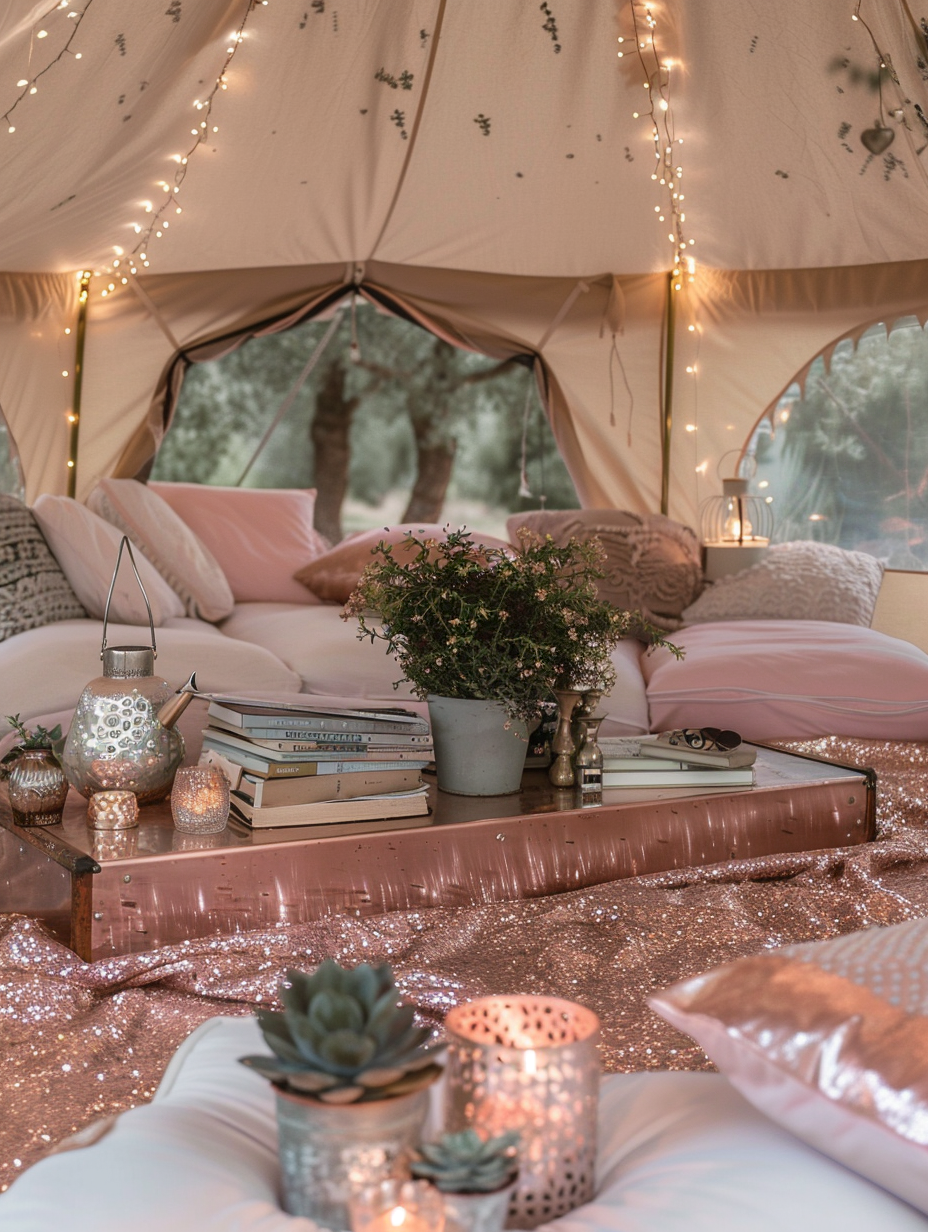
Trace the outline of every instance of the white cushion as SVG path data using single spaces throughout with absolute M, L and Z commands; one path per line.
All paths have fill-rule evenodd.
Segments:
M 93 617 L 102 619 L 123 533 L 79 502 L 66 497 L 44 494 L 37 499 L 32 510 L 53 553 L 84 608 Z M 180 598 L 142 553 L 135 551 L 134 556 L 156 627 L 173 617 L 184 617 L 184 608 Z M 148 625 L 148 617 L 143 598 L 131 568 L 131 563 L 124 551 L 110 607 L 110 620 L 116 623 L 135 625 Z
M 332 606 L 280 603 L 238 603 L 232 615 L 219 626 L 227 636 L 242 639 L 264 647 L 280 658 L 302 678 L 302 692 L 351 697 L 382 701 L 405 700 L 415 696 L 407 681 L 394 691 L 393 682 L 402 680 L 402 672 L 392 655 L 387 654 L 384 644 L 357 639 L 357 621 L 342 621 L 341 608 Z
M 235 602 L 228 581 L 215 558 L 196 535 L 158 494 L 148 486 L 132 479 L 103 479 L 87 499 L 88 507 L 129 537 L 183 601 L 187 614 L 211 621 L 218 621 L 231 613 Z
M 126 1113 L 94 1145 L 45 1158 L 24 1174 L 0 1200 L 1 1232 L 189 1232 L 314 1232 L 311 1221 L 286 1215 L 277 1206 L 276 1131 L 271 1087 L 261 1077 L 237 1064 L 237 1057 L 265 1049 L 253 1019 L 212 1019 L 191 1035 L 172 1060 L 152 1104 Z M 926 1232 L 928 1221 L 901 1202 L 811 1150 L 761 1116 L 717 1074 L 649 1073 L 610 1076 L 603 1081 L 599 1135 L 598 1195 L 593 1203 L 544 1227 L 557 1232 Z
M 19 634 L 0 644 L 0 715 L 21 713 L 26 718 L 74 708 L 86 683 L 102 674 L 100 655 L 102 625 L 98 620 L 63 621 Z M 196 669 L 198 685 L 206 691 L 299 690 L 299 678 L 268 650 L 224 637 L 210 624 L 182 617 L 157 630 L 156 674 L 179 686 Z M 116 624 L 109 627 L 109 645 L 141 644 L 140 629 Z M 0 732 L 7 725 L 0 721 Z
M 263 645 L 301 675 L 303 692 L 382 701 L 408 700 L 416 697 L 393 656 L 387 653 L 383 643 L 357 639 L 357 621 L 342 619 L 340 607 L 263 603 L 241 603 L 220 627 L 225 635 Z M 601 728 L 602 735 L 636 735 L 649 731 L 648 703 L 641 668 L 642 644 L 634 640 L 621 641 L 611 656 L 618 677 L 611 695 L 604 699 L 598 710 L 607 717 Z M 393 688 L 394 681 L 401 681 L 398 690 Z

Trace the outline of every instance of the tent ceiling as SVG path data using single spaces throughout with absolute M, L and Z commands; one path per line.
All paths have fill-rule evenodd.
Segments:
M 209 119 L 220 130 L 192 156 L 170 230 L 151 247 L 151 273 L 368 260 L 485 272 L 557 276 L 666 270 L 671 254 L 666 225 L 657 220 L 650 122 L 633 116 L 647 97 L 635 55 L 616 59 L 617 35 L 632 35 L 629 3 L 550 0 L 546 11 L 525 0 L 308 0 L 298 5 L 272 0 L 248 13 L 247 32 Z M 875 69 L 874 49 L 849 0 L 781 0 L 767 5 L 661 0 L 655 6 L 664 51 L 679 63 L 671 71 L 672 107 L 685 171 L 686 227 L 701 265 L 736 270 L 839 266 L 928 258 L 928 193 L 920 148 L 925 138 L 890 120 L 897 137 L 885 156 L 869 159 L 859 137 L 878 113 L 878 96 L 853 71 Z M 130 223 L 147 221 L 141 201 L 161 202 L 158 181 L 174 178 L 171 155 L 185 152 L 203 115 L 192 106 L 214 83 L 249 0 L 77 0 L 73 9 L 9 0 L 0 19 L 0 105 L 9 109 L 19 89 L 58 55 L 83 12 L 71 49 L 44 74 L 0 130 L 0 269 L 53 272 L 102 263 L 136 241 Z M 892 53 L 904 96 L 928 109 L 916 38 L 894 4 L 869 2 L 873 28 Z M 426 97 L 423 93 L 431 54 L 435 59 Z M 898 93 L 890 84 L 886 107 L 895 107 Z

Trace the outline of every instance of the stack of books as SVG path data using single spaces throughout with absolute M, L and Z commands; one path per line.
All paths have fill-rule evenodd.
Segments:
M 213 696 L 210 701 L 201 761 L 220 765 L 229 777 L 232 790 L 232 815 L 252 827 L 290 826 L 419 816 L 428 813 L 426 790 L 419 773 L 431 762 L 433 753 L 428 722 L 414 712 L 392 708 L 357 710 Z
M 603 755 L 603 788 L 663 788 L 691 792 L 695 789 L 711 791 L 737 790 L 753 787 L 755 782 L 756 749 L 744 743 L 729 751 L 692 749 L 684 745 L 670 745 L 657 736 L 635 738 L 601 738 L 599 742 Z

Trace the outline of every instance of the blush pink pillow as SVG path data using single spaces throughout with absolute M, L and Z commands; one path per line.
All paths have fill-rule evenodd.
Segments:
M 153 483 L 149 485 L 199 538 L 221 567 L 236 602 L 272 602 L 313 603 L 319 601 L 293 578 L 295 571 L 327 550 L 327 542 L 313 527 L 315 490 L 225 488 L 189 483 Z
M 676 985 L 649 999 L 649 1004 L 669 1022 L 696 1040 L 734 1086 L 763 1113 L 812 1146 L 928 1214 L 928 920 L 917 920 L 886 928 L 875 928 L 822 942 L 795 945 L 738 960 Z
M 801 620 L 733 621 L 695 625 L 673 635 L 673 642 L 686 652 L 681 662 L 662 649 L 642 658 L 653 732 L 691 726 L 715 726 L 737 730 L 745 739 L 806 738 L 833 735 L 900 740 L 928 740 L 928 655 L 911 644 L 865 627 L 840 623 Z
M 411 533 L 420 538 L 431 538 L 442 541 L 447 537 L 448 525 L 428 524 L 424 525 L 406 524 L 361 532 L 347 538 L 322 556 L 312 561 L 294 575 L 296 579 L 322 600 L 344 604 L 357 584 L 364 569 L 372 560 L 372 554 L 382 541 L 394 546 L 394 559 L 415 555 L 419 548 L 402 546 L 407 534 Z M 502 540 L 476 531 L 473 535 L 473 542 L 512 553 L 512 545 Z

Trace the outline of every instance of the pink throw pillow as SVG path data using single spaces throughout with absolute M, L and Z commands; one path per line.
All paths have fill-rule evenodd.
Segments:
M 447 525 L 429 524 L 423 525 L 408 524 L 360 532 L 347 538 L 335 547 L 299 570 L 294 577 L 321 600 L 345 604 L 357 584 L 365 566 L 371 562 L 372 555 L 379 543 L 384 542 L 394 546 L 394 558 L 399 559 L 405 554 L 414 555 L 418 548 L 405 549 L 401 547 L 407 534 L 412 533 L 421 538 L 433 538 L 443 542 L 448 533 Z M 475 531 L 472 540 L 485 546 L 512 552 L 512 546 L 503 540 Z
M 65 496 L 42 494 L 35 502 L 33 513 L 52 552 L 82 605 L 91 617 L 102 619 L 123 536 L 122 532 L 82 504 Z M 139 626 L 148 625 L 148 613 L 127 555 L 124 551 L 109 609 L 109 619 L 112 623 Z M 162 626 L 166 620 L 184 616 L 184 608 L 180 598 L 142 553 L 136 548 L 133 555 L 150 607 L 154 626 Z
M 315 490 L 226 488 L 198 484 L 157 482 L 149 485 L 203 542 L 224 573 L 236 602 L 271 602 L 312 603 L 318 601 L 293 578 L 295 570 L 324 553 L 329 545 L 313 526 Z
M 715 726 L 737 730 L 745 739 L 806 738 L 835 735 L 901 740 L 928 740 L 928 655 L 909 643 L 858 625 L 806 620 L 733 621 L 695 625 L 673 635 L 673 641 L 686 652 L 682 662 L 661 649 L 643 657 L 641 666 L 647 685 L 652 732 L 692 726 Z
M 736 961 L 675 985 L 651 998 L 648 1004 L 675 1026 L 697 1040 L 729 1080 L 756 1108 L 815 1148 L 928 1214 L 928 920 L 917 920 L 887 928 L 874 928 L 823 942 L 794 945 Z

